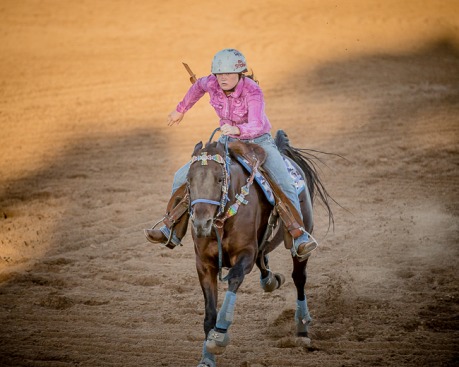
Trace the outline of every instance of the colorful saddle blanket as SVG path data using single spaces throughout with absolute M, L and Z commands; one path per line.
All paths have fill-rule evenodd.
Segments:
M 289 173 L 291 177 L 294 182 L 298 196 L 305 189 L 306 183 L 302 175 L 298 171 L 293 162 L 287 157 L 283 156 L 284 162 Z M 270 185 L 263 175 L 258 171 L 255 176 L 255 180 L 259 185 L 262 189 L 268 201 L 273 205 L 275 204 L 275 200 L 274 195 L 272 189 Z M 251 174 L 252 171 L 251 167 L 248 161 L 240 156 L 236 158 L 240 164 Z

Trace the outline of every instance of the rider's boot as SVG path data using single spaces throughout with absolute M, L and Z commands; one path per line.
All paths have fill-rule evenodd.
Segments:
M 277 197 L 276 208 L 283 223 L 288 232 L 292 236 L 288 239 L 284 240 L 287 248 L 290 248 L 292 255 L 297 257 L 299 261 L 305 261 L 318 246 L 316 240 L 304 229 L 303 220 L 293 204 L 285 196 L 281 198 Z M 293 238 L 293 245 L 291 239 L 291 238 Z
M 305 233 L 299 237 L 294 239 L 294 245 L 292 248 L 292 253 L 297 256 L 299 261 L 303 261 L 307 259 L 311 255 L 312 251 L 318 247 L 318 243 L 316 241 L 310 234 L 305 231 Z
M 304 222 L 300 214 L 293 204 L 276 184 L 268 177 L 268 181 L 270 181 L 276 200 L 275 206 L 281 219 L 283 222 L 286 229 L 290 235 L 284 236 L 284 241 L 286 248 L 291 250 L 293 256 L 298 258 L 299 261 L 305 261 L 318 246 L 317 242 L 315 240 L 304 228 Z
M 185 236 L 188 224 L 189 214 L 188 216 L 189 198 L 186 192 L 186 185 L 183 185 L 174 193 L 169 201 L 167 208 L 167 212 L 163 219 L 156 224 L 162 223 L 163 224 L 160 228 L 156 229 L 156 225 L 149 229 L 144 229 L 144 233 L 147 240 L 153 243 L 160 243 L 165 244 L 165 246 L 172 249 L 177 246 L 181 246 L 181 239 Z
M 166 236 L 160 229 L 156 229 L 152 228 L 150 229 L 144 229 L 144 233 L 147 240 L 153 243 L 157 243 L 157 242 L 161 243 L 165 243 L 167 240 Z

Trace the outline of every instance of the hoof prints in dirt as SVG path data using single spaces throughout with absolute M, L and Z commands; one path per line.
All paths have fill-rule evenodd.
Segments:
M 40 301 L 38 303 L 40 306 L 48 308 L 57 310 L 61 310 L 66 309 L 71 307 L 76 303 L 71 299 L 63 295 L 56 293 L 50 293 Z
M 56 292 L 51 292 L 36 303 L 38 305 L 46 308 L 58 310 L 62 310 L 67 309 L 74 306 L 74 305 L 79 304 L 87 306 L 100 306 L 105 305 L 111 303 L 108 301 L 103 301 L 91 299 L 87 300 L 78 299 L 74 299 Z

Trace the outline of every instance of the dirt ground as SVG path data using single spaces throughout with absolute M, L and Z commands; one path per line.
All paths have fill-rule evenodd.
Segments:
M 146 242 L 141 229 L 151 226 L 164 212 L 174 172 L 188 159 L 196 142 L 207 139 L 218 122 L 206 96 L 190 111 L 179 127 L 166 127 L 166 117 L 190 86 L 182 61 L 188 62 L 198 76 L 208 75 L 213 53 L 231 46 L 244 52 L 265 93 L 266 109 L 274 129 L 285 129 L 294 146 L 340 154 L 346 159 L 324 154 L 321 175 L 329 192 L 341 206 L 334 204 L 335 228 L 329 230 L 325 208 L 316 206 L 315 234 L 321 245 L 309 262 L 307 292 L 313 322 L 310 347 L 296 346 L 294 336 L 295 289 L 290 277 L 291 261 L 288 251 L 279 247 L 271 257 L 272 268 L 287 275 L 287 283 L 273 294 L 262 294 L 257 270 L 248 275 L 239 292 L 230 346 L 218 360 L 218 366 L 263 367 L 279 366 L 459 366 L 459 278 L 458 269 L 459 163 L 459 1 L 384 0 L 232 1 L 225 4 L 211 1 L 1 0 L 0 9 L 0 366 L 60 366 L 194 366 L 199 362 L 203 338 L 203 300 L 196 273 L 191 236 L 187 236 L 181 249 L 169 250 Z M 221 296 L 226 284 L 219 284 Z

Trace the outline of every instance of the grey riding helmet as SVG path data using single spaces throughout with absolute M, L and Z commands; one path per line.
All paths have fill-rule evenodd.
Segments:
M 211 71 L 213 74 L 230 73 L 242 73 L 247 71 L 247 65 L 245 57 L 242 53 L 235 49 L 224 49 L 215 54 L 212 62 Z

